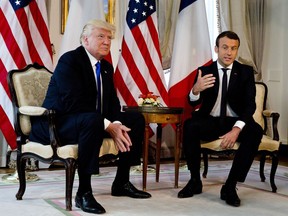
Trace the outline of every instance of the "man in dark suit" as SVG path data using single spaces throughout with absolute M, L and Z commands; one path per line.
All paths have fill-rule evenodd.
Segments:
M 141 153 L 145 122 L 144 117 L 138 113 L 128 113 L 121 112 L 121 107 L 116 92 L 113 81 L 113 66 L 103 58 L 109 54 L 111 43 L 115 29 L 113 25 L 100 20 L 91 20 L 84 27 L 80 38 L 81 46 L 74 50 L 68 52 L 61 56 L 51 79 L 43 107 L 56 110 L 56 116 L 58 132 L 59 137 L 63 144 L 78 143 L 78 165 L 79 185 L 75 200 L 76 207 L 80 207 L 83 211 L 97 214 L 104 213 L 105 209 L 96 201 L 93 195 L 91 185 L 91 175 L 99 173 L 99 152 L 104 137 L 112 137 L 116 146 L 119 150 L 119 160 L 117 172 L 112 187 L 111 194 L 114 196 L 126 196 L 134 198 L 148 198 L 152 196 L 149 193 L 136 189 L 129 180 L 130 165 L 135 165 L 140 163 Z M 42 119 L 34 119 L 32 126 L 32 131 L 30 137 L 30 141 L 38 141 L 49 144 L 48 126 L 47 122 Z M 95 72 L 97 70 L 102 73 L 98 80 Z
M 200 176 L 200 169 L 201 155 L 200 140 L 211 141 L 222 137 L 220 147 L 224 149 L 228 149 L 232 148 L 237 140 L 240 141 L 240 146 L 235 155 L 231 169 L 227 179 L 221 190 L 220 197 L 228 204 L 236 207 L 240 206 L 240 200 L 236 192 L 236 186 L 237 182 L 244 182 L 258 149 L 263 134 L 261 126 L 254 121 L 253 117 L 256 107 L 255 99 L 256 91 L 253 68 L 247 65 L 241 64 L 235 60 L 237 55 L 240 44 L 240 40 L 236 33 L 229 31 L 220 33 L 216 40 L 215 52 L 218 54 L 218 59 L 209 66 L 200 67 L 193 87 L 187 98 L 192 106 L 201 106 L 192 113 L 192 118 L 186 120 L 184 124 L 183 135 L 183 146 L 184 152 L 191 175 L 191 178 L 187 184 L 178 194 L 179 198 L 193 197 L 193 195 L 202 193 L 202 184 Z M 222 77 L 226 77 L 226 81 L 222 81 Z M 221 101 L 223 101 L 223 105 L 221 108 Z M 222 90 L 222 86 L 227 87 Z

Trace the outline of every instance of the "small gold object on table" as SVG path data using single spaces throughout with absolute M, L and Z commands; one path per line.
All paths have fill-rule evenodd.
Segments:
M 179 165 L 180 153 L 180 144 L 182 116 L 183 112 L 183 108 L 177 107 L 169 107 L 147 106 L 123 106 L 123 111 L 128 112 L 137 112 L 142 113 L 145 119 L 145 126 L 143 158 L 143 190 L 146 191 L 146 186 L 148 163 L 148 158 L 149 136 L 149 123 L 156 123 L 157 125 L 156 138 L 157 136 L 156 151 L 156 182 L 159 182 L 160 158 L 160 154 L 162 131 L 162 124 L 176 124 L 176 140 L 174 148 L 175 160 L 175 188 L 178 188 Z

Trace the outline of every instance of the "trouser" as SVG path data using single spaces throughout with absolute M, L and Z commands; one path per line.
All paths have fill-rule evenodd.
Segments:
M 219 136 L 223 135 L 232 129 L 233 126 L 238 119 L 231 117 L 226 117 L 224 123 L 220 123 L 220 118 L 209 116 L 205 117 L 201 117 L 196 114 L 191 116 L 193 118 L 188 119 L 184 122 L 183 133 L 183 149 L 187 164 L 192 176 L 200 178 L 201 149 L 200 140 L 209 141 L 215 140 L 219 138 Z M 250 168 L 253 162 L 254 158 L 257 153 L 259 144 L 260 144 L 263 133 L 262 127 L 253 120 L 245 125 L 240 134 L 237 141 L 239 141 L 240 145 L 235 155 L 231 169 L 229 174 L 229 178 L 239 182 L 244 182 Z
M 76 114 L 57 116 L 57 123 L 56 121 L 58 135 L 62 145 L 73 144 L 78 144 L 78 172 L 81 172 L 89 174 L 95 174 L 99 173 L 99 152 L 104 137 L 109 137 L 108 133 L 104 131 L 104 120 L 101 114 L 95 113 L 79 113 L 81 114 Z M 136 165 L 140 163 L 141 152 L 144 133 L 145 121 L 143 116 L 138 113 L 120 113 L 117 119 L 124 125 L 132 130 L 128 133 L 132 142 L 131 152 L 119 153 L 119 166 L 127 167 L 132 165 Z M 47 120 L 42 118 L 34 118 L 32 122 L 32 130 L 29 137 L 31 141 L 39 142 L 45 144 L 49 144 L 49 133 Z

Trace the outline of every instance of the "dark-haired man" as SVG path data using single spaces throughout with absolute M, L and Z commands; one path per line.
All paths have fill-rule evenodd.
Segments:
M 254 121 L 253 117 L 256 107 L 255 99 L 256 91 L 253 69 L 251 66 L 242 64 L 235 60 L 237 56 L 240 40 L 237 34 L 231 31 L 226 31 L 219 34 L 216 40 L 215 52 L 218 54 L 218 59 L 209 66 L 200 67 L 193 87 L 187 98 L 192 106 L 200 105 L 200 108 L 192 113 L 192 117 L 184 122 L 183 137 L 183 146 L 184 152 L 191 175 L 191 178 L 187 184 L 178 194 L 179 198 L 193 197 L 193 195 L 202 193 L 202 184 L 200 176 L 200 169 L 201 153 L 200 140 L 212 141 L 219 138 L 223 138 L 220 147 L 224 149 L 229 149 L 233 147 L 236 141 L 240 141 L 240 145 L 235 155 L 227 180 L 221 189 L 220 196 L 228 204 L 236 207 L 240 206 L 240 200 L 236 191 L 236 186 L 237 182 L 244 182 L 258 149 L 263 134 L 261 126 Z

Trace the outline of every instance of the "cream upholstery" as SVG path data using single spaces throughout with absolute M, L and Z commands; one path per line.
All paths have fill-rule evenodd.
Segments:
M 273 192 L 276 192 L 277 188 L 274 182 L 274 178 L 278 163 L 278 158 L 277 154 L 280 146 L 279 136 L 277 127 L 277 123 L 279 118 L 279 114 L 270 110 L 265 110 L 266 106 L 267 92 L 268 91 L 267 87 L 264 83 L 256 82 L 256 110 L 253 116 L 256 122 L 260 124 L 264 131 L 263 136 L 257 152 L 262 152 L 262 156 L 260 166 L 260 172 L 261 180 L 265 182 L 265 177 L 263 172 L 265 161 L 266 155 L 270 155 L 272 158 L 272 166 L 270 176 L 270 182 Z M 204 168 L 203 177 L 205 178 L 207 174 L 208 170 L 208 159 L 207 154 L 217 154 L 221 153 L 221 154 L 225 153 L 225 152 L 229 154 L 234 151 L 238 149 L 240 143 L 236 143 L 233 149 L 225 150 L 221 149 L 220 144 L 222 139 L 218 139 L 210 142 L 201 141 L 201 147 L 203 155 L 204 163 Z M 271 122 L 264 118 L 272 118 L 272 129 L 273 137 L 267 136 L 267 122 Z
M 46 109 L 41 106 L 44 100 L 52 73 L 44 67 L 37 64 L 32 64 L 21 70 L 13 70 L 9 72 L 7 77 L 13 103 L 17 112 L 15 128 L 18 137 L 17 140 L 17 168 L 20 186 L 16 198 L 21 200 L 26 188 L 25 168 L 26 160 L 30 158 L 33 158 L 45 163 L 61 162 L 64 164 L 66 172 L 66 210 L 72 210 L 72 191 L 75 172 L 77 165 L 78 151 L 78 147 L 77 143 L 60 146 L 56 131 L 56 127 L 54 123 L 55 111 Z M 50 145 L 42 145 L 44 144 L 29 141 L 28 138 L 31 128 L 30 116 L 44 116 L 48 117 L 50 137 Z M 112 139 L 106 138 L 103 142 L 100 151 L 100 157 L 106 154 L 112 154 L 117 155 L 118 151 Z

